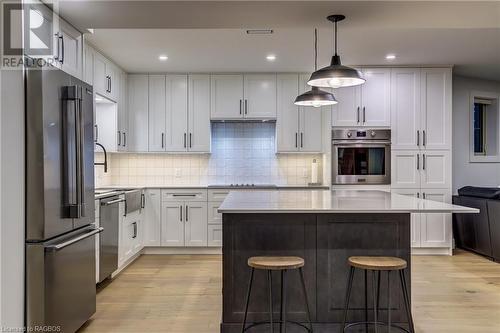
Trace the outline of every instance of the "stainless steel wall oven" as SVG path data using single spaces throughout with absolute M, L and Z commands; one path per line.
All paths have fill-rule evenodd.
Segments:
M 332 184 L 390 184 L 391 177 L 390 173 L 391 167 L 391 136 L 390 129 L 357 129 L 348 128 L 344 129 L 332 129 Z

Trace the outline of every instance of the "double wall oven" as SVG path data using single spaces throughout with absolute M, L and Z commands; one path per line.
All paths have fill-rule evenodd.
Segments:
M 343 129 L 332 129 L 332 184 L 390 184 L 391 177 L 390 172 L 391 168 L 390 164 L 391 160 L 391 134 L 390 129 L 360 129 L 345 128 Z

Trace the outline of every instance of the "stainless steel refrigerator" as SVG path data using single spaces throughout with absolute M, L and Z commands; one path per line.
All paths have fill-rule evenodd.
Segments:
M 26 69 L 26 86 L 25 91 L 26 117 L 26 326 L 30 329 L 43 326 L 67 333 L 76 331 L 96 312 L 95 261 L 95 238 L 100 230 L 94 227 L 94 176 L 93 103 L 92 86 L 55 68 Z

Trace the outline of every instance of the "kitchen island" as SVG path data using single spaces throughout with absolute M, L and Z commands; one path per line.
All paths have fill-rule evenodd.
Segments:
M 351 256 L 397 256 L 408 261 L 407 285 L 411 286 L 409 273 L 411 269 L 410 246 L 410 214 L 419 212 L 428 213 L 478 213 L 474 209 L 380 191 L 248 191 L 230 192 L 219 209 L 223 216 L 223 312 L 220 332 L 240 332 L 250 271 L 247 265 L 247 259 L 252 256 L 266 255 L 279 256 L 299 256 L 305 259 L 304 273 L 315 332 L 340 332 L 348 274 L 347 258 Z M 268 317 L 267 277 L 263 271 L 256 271 L 247 322 L 266 321 Z M 288 319 L 301 322 L 307 321 L 298 273 L 289 275 L 287 285 Z M 354 278 L 348 321 L 362 321 L 365 315 L 364 309 L 365 299 L 363 274 L 357 271 Z M 406 327 L 403 301 L 397 278 L 394 273 L 391 278 L 392 321 Z M 387 279 L 381 278 L 380 317 L 385 320 L 387 314 Z M 274 317 L 279 317 L 279 280 L 276 275 L 273 283 Z M 371 279 L 368 275 L 368 306 L 373 305 Z M 268 325 L 254 327 L 251 332 L 270 332 Z M 288 328 L 288 332 L 303 332 L 293 325 Z M 368 319 L 373 320 L 371 310 Z

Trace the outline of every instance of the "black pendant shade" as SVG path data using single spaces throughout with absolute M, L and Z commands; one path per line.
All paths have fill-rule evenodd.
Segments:
M 330 93 L 322 90 L 315 86 L 313 86 L 310 91 L 308 91 L 296 97 L 294 104 L 300 106 L 307 106 L 318 107 L 330 105 L 337 104 L 335 97 Z M 314 46 L 315 56 L 315 72 L 317 69 L 317 28 L 314 32 L 315 42 Z
M 309 85 L 319 87 L 327 87 L 336 88 L 353 86 L 362 84 L 366 81 L 359 70 L 341 64 L 340 56 L 337 53 L 337 22 L 346 18 L 342 15 L 331 15 L 326 18 L 334 23 L 334 45 L 335 53 L 329 66 L 319 69 L 312 74 L 308 82 Z

